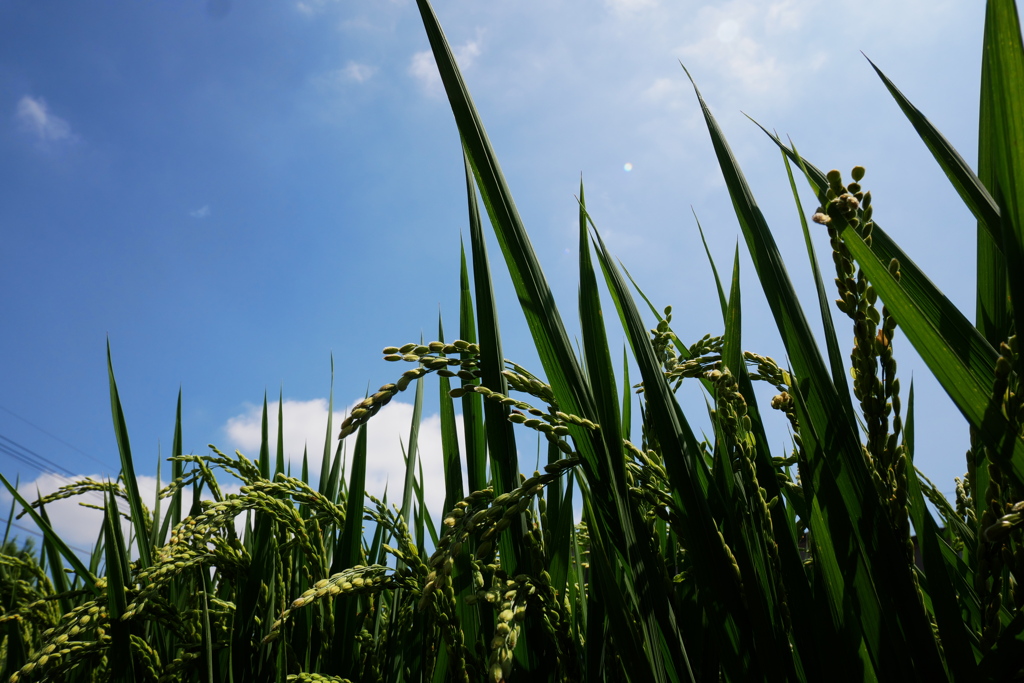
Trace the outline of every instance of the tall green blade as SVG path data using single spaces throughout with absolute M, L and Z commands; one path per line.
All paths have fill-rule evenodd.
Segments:
M 937 329 L 942 329 L 950 344 L 951 348 L 974 373 L 981 375 L 991 372 L 998 355 L 995 349 L 977 329 L 972 326 L 962 312 L 946 298 L 913 261 L 878 224 L 877 217 L 872 217 L 873 227 L 871 249 L 882 263 L 889 264 L 893 258 L 899 263 L 901 275 L 900 285 L 917 304 L 923 316 Z M 758 124 L 791 160 L 801 165 L 811 185 L 819 195 L 819 201 L 824 202 L 824 195 L 828 185 L 825 175 L 822 171 L 802 158 L 774 135 Z
M 968 682 L 978 680 L 977 661 L 969 639 L 969 627 L 964 619 L 950 575 L 957 569 L 945 561 L 940 544 L 945 544 L 939 533 L 939 529 L 925 503 L 915 468 L 908 466 L 907 479 L 910 517 L 915 529 L 917 542 L 923 561 L 930 599 L 943 646 L 944 654 L 952 680 Z M 914 400 L 914 386 L 911 382 L 907 403 L 904 431 L 904 445 L 912 461 L 914 453 L 914 433 L 915 423 Z
M 928 620 L 916 598 L 912 575 L 904 560 L 901 545 L 886 520 L 881 503 L 866 470 L 855 425 L 827 371 L 772 236 L 723 135 L 698 90 L 697 95 L 753 262 L 799 381 L 797 400 L 798 418 L 803 426 L 804 447 L 813 470 L 812 526 L 830 574 L 827 585 L 835 614 L 840 614 L 847 629 L 857 620 L 876 670 L 941 680 L 945 675 Z M 857 609 L 853 611 L 850 599 L 856 600 Z M 912 662 L 905 654 L 915 652 Z M 855 526 L 850 520 L 865 520 Z
M 330 487 L 332 458 L 334 438 L 333 437 L 333 395 L 334 373 L 334 361 L 332 352 L 331 359 L 331 381 L 329 393 L 329 399 L 325 440 L 321 462 L 320 473 L 318 484 L 318 492 L 325 495 Z M 333 500 L 333 497 L 327 496 L 329 500 Z
M 121 619 L 127 608 L 126 584 L 130 576 L 128 552 L 121 529 L 119 512 L 114 494 L 109 491 L 105 493 L 105 504 L 103 524 L 105 542 L 107 609 L 110 620 L 110 650 L 107 658 L 110 663 L 110 680 L 116 683 L 133 683 L 137 680 L 131 642 L 131 622 L 126 622 Z
M 581 373 L 553 298 L 486 133 L 436 17 L 427 0 L 417 0 L 424 24 L 468 159 L 503 254 L 525 317 L 549 382 L 555 391 L 568 394 L 558 398 L 564 409 L 573 410 L 590 404 L 589 397 L 583 398 L 584 387 L 579 380 Z M 481 326 L 481 348 L 487 343 Z M 483 306 L 478 292 L 477 307 Z
M 178 456 L 183 454 L 182 423 L 182 392 L 180 388 L 177 401 L 174 435 L 172 445 L 172 456 Z M 181 523 L 182 489 L 179 487 L 172 496 L 169 506 L 168 513 L 172 529 Z M 184 464 L 178 460 L 172 461 L 171 481 L 177 481 L 184 474 L 183 470 Z M 166 536 L 166 530 L 161 533 L 161 542 Z
M 422 412 L 424 384 L 419 378 L 416 382 L 416 388 L 413 411 L 409 432 L 403 493 L 401 509 L 402 515 L 407 524 L 412 528 L 411 522 L 414 499 L 414 487 L 416 472 L 416 465 L 418 461 L 418 437 Z M 350 491 L 350 495 L 355 495 L 356 491 Z
M 283 387 L 279 393 L 278 412 L 278 429 L 276 449 L 275 475 L 285 473 L 285 458 L 283 432 L 284 428 L 283 413 Z
M 360 563 L 367 456 L 367 427 L 364 423 L 357 432 L 348 487 L 345 527 L 334 553 L 330 573 L 335 574 Z M 352 678 L 356 676 L 356 663 L 358 644 L 355 638 L 358 615 L 358 600 L 352 596 L 335 601 L 335 631 L 329 659 L 331 674 Z
M 598 437 L 604 440 L 603 447 L 597 451 L 608 458 L 601 470 L 618 474 L 621 461 L 620 413 L 617 390 L 596 277 L 592 263 L 584 189 L 581 180 L 579 198 L 579 254 L 580 264 L 579 307 L 586 373 L 594 399 L 596 420 L 602 426 Z M 639 603 L 641 626 L 646 644 L 658 646 L 658 653 L 648 652 L 648 663 L 656 677 L 675 680 L 692 675 L 685 646 L 674 627 L 675 617 L 664 586 L 656 586 L 655 573 L 658 559 L 651 552 L 644 565 L 651 574 L 644 576 L 623 576 L 623 587 L 631 597 Z M 618 501 L 623 507 L 617 511 L 619 521 L 636 529 L 635 508 L 628 508 L 626 501 Z M 608 626 L 616 642 L 627 642 L 620 618 L 615 617 Z M 603 558 L 601 544 L 596 544 L 596 565 L 607 561 L 612 568 L 619 560 L 613 558 L 610 547 Z M 601 499 L 605 498 L 606 482 L 593 481 L 591 491 Z M 610 577 L 604 577 L 609 583 L 601 589 L 601 596 L 617 593 L 611 586 Z M 627 606 L 623 604 L 608 611 L 612 614 L 621 613 Z
M 984 169 L 992 175 L 990 190 L 1000 207 L 1002 250 L 1008 266 L 1006 271 L 1013 308 L 1024 307 L 1024 269 L 1017 267 L 1024 262 L 1024 46 L 1016 5 L 1013 0 L 991 0 L 987 3 L 983 46 L 981 127 L 985 137 L 979 140 L 979 153 L 991 168 Z
M 732 563 L 718 534 L 718 526 L 712 514 L 709 499 L 717 499 L 717 491 L 710 487 L 709 475 L 697 442 L 665 379 L 647 334 L 647 329 L 629 292 L 629 288 L 599 235 L 595 233 L 601 265 L 611 286 L 610 290 L 626 323 L 626 331 L 643 379 L 648 412 L 661 448 L 677 508 L 683 515 L 681 533 L 687 551 L 703 561 L 693 563 L 694 576 L 701 586 L 701 603 L 713 625 L 724 630 L 730 637 L 721 639 L 716 645 L 732 649 L 725 655 L 734 663 L 753 652 L 752 642 L 747 641 L 740 647 L 740 641 L 751 636 L 746 627 L 737 627 L 735 620 L 746 623 L 745 610 L 740 601 L 740 589 Z
M 622 412 L 620 426 L 622 438 L 627 440 L 631 440 L 632 419 L 632 387 L 630 382 L 628 350 L 624 344 L 623 350 L 622 363 L 623 370 L 621 408 Z
M 487 137 L 442 31 L 428 2 L 417 0 L 426 30 L 472 170 L 503 254 L 547 378 L 560 408 L 569 414 L 596 415 L 593 398 L 569 341 L 549 287 L 545 279 Z M 637 541 L 638 515 L 626 503 L 622 460 L 605 451 L 607 444 L 585 427 L 573 426 L 570 430 L 584 459 L 589 477 L 602 482 L 600 495 L 609 497 L 615 505 L 601 507 L 598 513 L 606 521 L 598 527 L 598 534 L 605 534 L 609 557 L 616 556 L 617 569 L 608 568 L 607 576 L 614 576 L 620 571 L 643 579 L 639 592 L 653 591 L 658 576 L 657 561 L 648 545 Z M 671 619 L 660 619 L 661 632 L 649 644 L 648 653 L 660 653 L 666 641 L 677 656 L 672 656 L 672 663 L 684 661 Z M 497 489 L 505 473 L 496 468 L 507 466 L 496 458 L 490 432 L 497 421 L 487 412 L 488 441 Z M 496 326 L 496 320 L 487 313 L 478 288 L 477 297 L 478 321 L 488 320 L 488 326 Z M 481 352 L 494 354 L 498 348 L 488 348 L 488 335 L 481 321 L 479 332 Z M 496 372 L 497 364 L 481 360 L 482 379 L 492 390 L 505 385 L 489 385 L 488 364 Z M 638 661 L 634 674 L 641 678 L 644 664 Z M 480 271 L 474 259 L 474 273 L 479 281 Z M 498 442 L 502 448 L 510 442 L 501 438 Z M 510 559 L 511 555 L 502 548 L 503 559 Z M 478 240 L 474 239 L 474 254 L 476 258 Z M 524 530 L 521 518 L 518 525 L 520 534 Z M 606 590 L 622 590 L 609 584 Z M 615 453 L 621 449 L 621 444 L 615 444 Z
M 487 487 L 487 458 L 483 414 L 482 397 L 474 392 L 466 392 L 462 397 L 461 401 L 463 420 L 464 445 L 466 456 L 467 483 L 470 492 L 479 491 Z M 460 336 L 463 340 L 473 343 L 477 341 L 474 310 L 471 287 L 464 244 L 460 241 Z M 470 225 L 475 227 L 470 229 L 481 232 L 476 201 L 476 195 L 470 170 L 466 164 L 467 193 L 470 209 Z
M 967 206 L 978 220 L 979 224 L 998 244 L 1001 242 L 1000 217 L 999 209 L 990 192 L 952 145 L 934 126 L 903 94 L 887 76 L 868 58 L 872 67 L 914 128 Z
M 890 271 L 889 264 L 883 263 L 852 228 L 846 227 L 841 234 L 848 248 L 895 318 L 900 321 L 900 327 L 926 364 L 960 410 L 989 446 L 1009 460 L 1011 477 L 1017 486 L 1024 489 L 1024 441 L 1009 430 L 1009 424 L 1000 410 L 991 408 L 992 372 L 980 373 L 963 361 L 950 339 L 962 338 L 970 334 L 974 328 L 962 318 L 947 320 L 940 326 L 935 326 L 922 309 L 922 303 L 902 287 L 902 277 L 898 281 Z
M 246 534 L 245 543 L 250 559 L 248 570 L 238 581 L 234 618 L 231 630 L 231 662 L 235 680 L 257 680 L 266 675 L 272 665 L 272 648 L 260 648 L 260 643 L 276 617 L 273 596 L 278 585 L 280 566 L 280 557 L 278 551 L 278 525 L 271 512 L 257 509 L 253 514 L 252 533 Z M 268 406 L 265 394 L 263 403 L 259 465 L 260 475 L 265 481 L 270 479 L 270 451 Z
M 847 374 L 844 364 L 844 359 L 838 345 L 838 341 L 831 310 L 832 303 L 826 292 L 807 221 L 788 157 L 783 153 L 783 158 L 797 210 L 814 279 L 831 372 L 840 400 L 845 400 L 847 412 L 853 414 L 853 408 L 846 378 Z
M 725 324 L 725 331 L 723 340 L 722 361 L 725 366 L 737 375 L 744 365 L 741 343 L 741 306 L 740 302 L 741 292 L 740 288 L 739 245 L 737 244 L 734 255 L 733 274 L 729 298 L 726 309 Z
M 152 564 L 152 547 L 148 525 L 149 521 L 138 487 L 126 424 L 113 372 L 109 339 L 107 345 L 108 372 L 112 413 L 115 433 L 121 460 L 123 479 L 131 512 L 134 534 L 139 546 L 139 560 L 141 568 L 149 568 Z
M 447 514 L 458 501 L 465 497 L 461 457 L 459 449 L 457 427 L 454 402 L 449 393 L 451 388 L 449 378 L 442 376 L 439 380 L 439 397 L 443 467 L 445 475 L 445 500 L 442 513 Z M 438 325 L 438 341 L 445 342 L 442 320 L 439 314 Z
M 265 391 L 261 422 L 261 444 L 258 465 L 261 477 L 267 480 L 271 480 L 270 459 L 270 451 L 267 396 Z
M 504 368 L 504 355 L 502 349 L 498 318 L 484 233 L 480 221 L 470 221 L 470 237 L 480 354 L 479 374 L 482 385 L 503 394 L 508 395 L 508 384 L 502 372 Z M 509 407 L 497 402 L 487 400 L 483 405 L 486 450 L 491 468 L 491 481 L 497 496 L 518 487 L 518 460 L 512 424 L 508 421 Z M 520 561 L 521 546 L 518 540 L 525 532 L 525 524 L 520 516 L 517 523 L 499 537 L 498 543 L 502 557 L 509 563 L 510 571 L 515 571 Z M 510 536 L 514 531 L 517 540 L 514 544 Z M 475 202 L 475 192 L 470 195 Z

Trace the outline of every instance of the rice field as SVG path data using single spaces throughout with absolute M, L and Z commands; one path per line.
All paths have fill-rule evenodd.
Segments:
M 792 189 L 817 287 L 817 301 L 800 303 L 753 192 L 708 107 L 696 92 L 749 254 L 786 351 L 786 363 L 744 348 L 739 262 L 712 265 L 724 326 L 696 340 L 676 336 L 670 303 L 641 290 L 605 245 L 579 186 L 579 301 L 555 302 L 469 92 L 429 2 L 417 1 L 464 148 L 468 233 L 460 258 L 461 296 L 457 336 L 386 347 L 378 372 L 389 380 L 325 432 L 323 452 L 308 456 L 296 477 L 286 468 L 282 435 L 271 442 L 269 425 L 284 418 L 264 410 L 260 453 L 182 455 L 180 396 L 173 449 L 157 499 L 142 500 L 109 351 L 112 418 L 123 467 L 118 482 L 80 481 L 46 498 L 29 502 L 0 474 L 19 511 L 45 530 L 41 548 L 0 546 L 0 676 L 11 681 L 431 681 L 1024 681 L 1024 370 L 1015 330 L 1015 303 L 1024 302 L 1024 49 L 1016 7 L 1010 0 L 988 0 L 983 47 L 978 164 L 974 170 L 880 70 L 877 74 L 978 222 L 977 314 L 973 323 L 952 304 L 876 222 L 868 170 L 823 171 L 766 129 L 765 145 L 777 146 Z M 971 445 L 952 501 L 914 467 L 915 412 L 913 383 L 899 374 L 894 343 L 912 344 L 963 415 Z M 379 409 L 405 390 L 416 397 L 401 488 L 379 499 L 366 493 L 367 434 Z M 72 551 L 48 526 L 47 503 L 97 491 L 103 498 L 104 528 L 87 561 Z M 494 267 L 509 271 L 541 367 L 521 367 L 500 339 L 492 279 Z M 424 464 L 415 457 L 419 413 L 427 390 L 440 400 L 444 462 Z M 703 386 L 713 430 L 697 434 L 675 395 L 683 383 Z M 422 468 L 444 467 L 444 509 L 425 508 Z M 525 470 L 516 444 L 545 444 L 540 470 Z M 828 232 L 832 267 L 819 267 L 810 232 Z M 765 432 L 773 424 L 789 428 L 790 446 L 781 452 L 770 447 Z M 610 326 L 629 340 L 628 358 L 610 349 Z M 578 312 L 579 343 L 569 337 L 561 310 Z M 487 229 L 496 235 L 501 255 L 487 254 Z M 809 187 L 818 205 L 801 204 L 800 187 Z M 768 387 L 771 401 L 757 401 L 755 383 Z M 319 458 L 321 477 L 311 478 L 309 457 Z M 225 481 L 242 483 L 238 494 L 222 492 Z M 825 336 L 812 333 L 811 318 L 819 319 Z

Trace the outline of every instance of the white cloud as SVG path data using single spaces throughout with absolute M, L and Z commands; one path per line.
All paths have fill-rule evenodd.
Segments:
M 25 95 L 19 101 L 16 108 L 16 118 L 23 129 L 35 136 L 40 141 L 46 143 L 74 139 L 70 125 L 67 121 L 51 113 L 47 104 L 44 99 Z
M 315 76 L 310 79 L 311 83 L 318 88 L 323 89 L 335 88 L 340 85 L 352 83 L 362 84 L 367 82 L 377 73 L 377 67 L 349 60 L 344 67 Z
M 316 14 L 322 10 L 326 4 L 326 0 L 300 0 L 294 4 L 296 9 L 305 16 L 310 17 Z
M 197 219 L 204 219 L 210 216 L 211 211 L 209 205 L 205 205 L 200 208 L 189 212 L 190 217 Z
M 416 52 L 410 60 L 409 73 L 419 82 L 426 92 L 433 95 L 439 95 L 442 91 L 442 85 L 435 60 L 431 51 Z M 464 71 L 470 68 L 481 53 L 479 36 L 478 39 L 469 41 L 460 46 L 453 48 L 453 53 L 460 70 Z
M 55 532 L 73 549 L 92 551 L 100 534 L 104 512 L 91 506 L 104 506 L 104 498 L 101 492 L 91 492 L 55 501 L 46 505 L 46 511 Z M 67 477 L 52 473 L 44 473 L 32 481 L 23 483 L 18 486 L 19 493 L 30 503 L 41 497 L 55 492 L 62 487 L 84 479 L 91 479 L 97 482 L 111 481 L 115 478 L 108 475 L 82 475 Z M 152 510 L 155 501 L 156 477 L 138 476 L 137 480 L 141 497 L 146 505 Z M 30 516 L 26 515 L 16 521 L 17 525 L 27 528 L 36 528 Z M 0 495 L 0 502 L 10 505 L 11 495 L 4 489 Z M 122 528 L 126 542 L 130 536 L 126 520 L 122 519 Z M 128 513 L 128 504 L 123 500 L 119 500 L 118 505 L 122 512 Z M 132 553 L 137 556 L 137 547 Z M 16 515 L 21 509 L 17 507 Z
M 349 61 L 338 73 L 341 77 L 350 82 L 363 83 L 367 82 L 376 72 L 376 67 L 369 65 L 360 63 L 353 61 Z
M 750 0 L 734 0 L 723 4 L 705 6 L 697 14 L 697 40 L 676 48 L 676 54 L 689 66 L 699 64 L 741 87 L 743 92 L 785 94 L 791 81 L 799 76 L 795 72 L 809 68 L 814 71 L 821 66 L 823 58 L 819 55 L 806 55 L 806 45 L 802 56 L 789 61 L 787 49 L 780 53 L 777 37 L 791 35 L 804 25 L 810 10 L 815 3 L 807 0 L 781 0 L 770 3 L 761 3 Z
M 641 10 L 654 7 L 658 4 L 657 0 L 605 0 L 605 5 L 618 13 L 632 13 Z
M 644 98 L 655 103 L 661 103 L 672 98 L 677 97 L 685 91 L 684 81 L 679 78 L 670 78 L 662 77 L 655 80 L 643 93 Z
M 440 79 L 432 52 L 430 50 L 415 53 L 410 61 L 409 72 L 415 79 L 419 81 L 422 87 L 429 92 L 434 93 L 439 92 L 441 85 Z
M 387 489 L 390 501 L 398 502 L 404 485 L 405 461 L 401 450 L 407 446 L 413 410 L 411 403 L 393 400 L 370 419 L 367 430 L 368 458 L 365 489 L 380 498 Z M 304 449 L 308 447 L 310 474 L 319 477 L 326 432 L 328 408 L 327 399 L 314 399 L 309 401 L 285 400 L 283 406 L 284 452 L 295 476 L 299 473 Z M 418 436 L 418 451 L 423 467 L 425 504 L 432 515 L 441 515 L 445 491 L 439 416 L 435 414 L 421 418 Z M 262 406 L 249 406 L 245 412 L 228 420 L 223 429 L 232 446 L 250 458 L 258 458 L 262 427 Z M 277 402 L 268 405 L 268 436 L 273 448 L 277 441 L 277 422 L 278 406 Z M 355 401 L 345 410 L 335 410 L 333 417 L 332 452 L 336 445 L 337 431 L 347 412 L 360 401 Z M 346 439 L 347 453 L 355 446 L 355 435 Z

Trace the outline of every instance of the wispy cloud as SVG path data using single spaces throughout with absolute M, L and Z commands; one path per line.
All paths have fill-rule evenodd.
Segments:
M 371 79 L 376 72 L 376 67 L 369 65 L 360 63 L 353 61 L 349 61 L 343 68 L 338 71 L 338 75 L 346 81 L 360 83 L 364 83 Z
M 350 60 L 341 68 L 315 76 L 310 79 L 312 84 L 318 88 L 326 89 L 348 84 L 363 84 L 371 80 L 377 72 L 377 67 L 372 65 Z
M 441 94 L 442 86 L 436 63 L 432 51 L 416 52 L 411 59 L 408 73 L 417 80 L 426 92 L 433 95 Z M 469 69 L 481 53 L 480 41 L 479 37 L 475 40 L 468 41 L 460 46 L 453 48 L 453 53 L 461 70 Z
M 25 95 L 18 101 L 15 116 L 21 128 L 43 143 L 50 143 L 62 141 L 73 141 L 75 137 L 68 122 L 52 113 L 44 99 Z
M 823 65 L 824 56 L 808 53 L 807 46 L 801 51 L 779 49 L 779 36 L 791 36 L 807 23 L 815 1 L 778 0 L 767 4 L 750 0 L 733 0 L 725 3 L 705 6 L 697 13 L 696 22 L 698 39 L 678 47 L 675 54 L 688 64 L 702 64 L 705 71 L 711 69 L 728 82 L 735 83 L 743 93 L 770 93 L 784 98 L 793 80 L 799 80 L 801 71 L 815 71 Z
M 323 9 L 326 4 L 326 0 L 298 0 L 295 4 L 296 9 L 301 13 L 307 16 L 313 16 Z
M 207 204 L 197 209 L 189 212 L 189 216 L 195 219 L 204 219 L 210 216 L 211 212 L 210 208 Z
M 605 0 L 605 5 L 614 11 L 620 13 L 630 13 L 657 6 L 658 0 Z

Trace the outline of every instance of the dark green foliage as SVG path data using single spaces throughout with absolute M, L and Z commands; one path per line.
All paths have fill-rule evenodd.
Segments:
M 459 340 L 414 342 L 384 349 L 385 359 L 413 365 L 356 406 L 341 424 L 336 451 L 329 421 L 319 482 L 287 475 L 281 428 L 272 460 L 265 403 L 260 458 L 182 455 L 180 394 L 170 477 L 151 513 L 139 496 L 126 427 L 110 365 L 111 408 L 123 466 L 119 482 L 79 482 L 32 505 L 0 478 L 44 533 L 43 549 L 0 547 L 0 674 L 19 681 L 578 681 L 1006 681 L 1024 678 L 1024 416 L 1014 304 L 1024 299 L 1024 51 L 1014 2 L 990 0 L 984 36 L 978 174 L 877 68 L 879 76 L 978 220 L 978 317 L 973 326 L 878 226 L 862 168 L 825 174 L 778 138 L 803 228 L 826 339 L 816 339 L 756 199 L 711 112 L 697 95 L 748 251 L 792 367 L 743 349 L 738 249 L 728 282 L 711 263 L 723 316 L 722 332 L 686 345 L 672 331 L 673 309 L 658 310 L 609 252 L 579 194 L 579 345 L 572 344 L 465 83 L 429 3 L 417 0 L 459 131 L 466 161 L 469 253 L 461 251 Z M 955 500 L 950 502 L 914 467 L 914 399 L 896 372 L 893 339 L 911 342 L 966 418 L 972 442 Z M 415 383 L 417 389 L 400 508 L 366 494 L 367 430 L 376 411 Z M 543 376 L 506 359 L 477 200 L 482 201 L 532 334 Z M 91 490 L 104 493 L 105 525 L 89 568 L 50 529 L 45 503 Z M 425 378 L 435 372 L 440 379 L 446 510 L 426 510 L 417 441 Z M 818 203 L 812 219 L 829 238 L 838 298 L 833 304 L 818 264 L 796 177 L 803 176 Z M 687 380 L 706 391 L 713 429 L 699 439 L 675 397 Z M 607 327 L 615 316 L 630 343 L 617 376 Z M 785 452 L 773 452 L 764 434 L 772 419 L 789 426 L 793 441 Z M 516 445 L 540 442 L 541 471 L 523 473 Z M 215 476 L 218 468 L 243 482 L 239 494 L 224 495 Z M 757 403 L 753 383 L 764 382 L 775 392 L 769 404 Z M 461 399 L 463 441 L 459 446 L 454 399 Z M 839 343 L 848 324 L 854 333 L 852 350 Z M 631 394 L 630 364 L 643 380 Z M 650 329 L 636 296 L 657 319 Z M 187 514 L 181 496 L 194 490 Z

